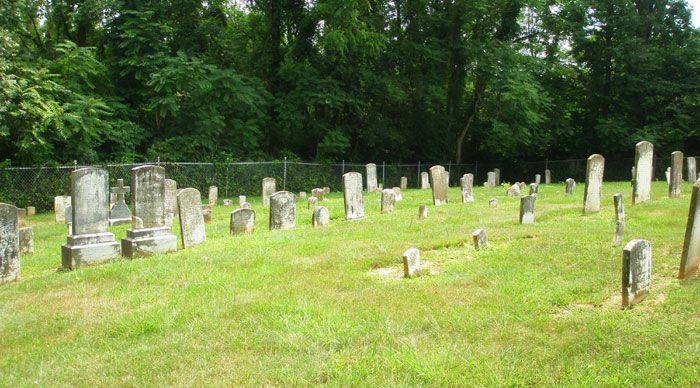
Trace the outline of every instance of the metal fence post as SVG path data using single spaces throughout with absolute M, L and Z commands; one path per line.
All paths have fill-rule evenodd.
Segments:
M 385 183 L 385 163 L 383 160 L 382 167 L 382 185 L 386 184 Z
M 474 178 L 474 182 L 478 182 L 477 178 L 478 172 L 478 161 L 475 161 L 475 167 Z
M 286 190 L 286 184 L 287 166 L 287 157 L 285 157 L 284 160 L 283 181 L 283 190 Z
M 421 174 L 420 167 L 421 163 L 422 162 L 418 161 L 418 173 L 417 177 L 418 183 L 418 188 L 422 188 L 421 184 L 421 180 L 420 176 Z
M 344 160 L 342 160 L 342 174 L 340 175 L 344 175 L 345 171 L 344 166 Z

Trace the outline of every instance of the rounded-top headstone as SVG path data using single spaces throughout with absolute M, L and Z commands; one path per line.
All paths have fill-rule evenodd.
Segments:
M 653 170 L 654 148 L 653 143 L 646 141 L 641 141 L 636 144 L 635 149 L 635 166 L 633 169 L 633 193 L 632 202 L 633 204 L 645 202 L 650 200 L 651 184 L 653 177 Z
M 270 230 L 283 230 L 292 229 L 295 227 L 296 207 L 296 199 L 293 193 L 286 191 L 281 191 L 274 194 L 270 197 L 270 222 L 269 224 Z
M 589 157 L 587 161 L 586 178 L 584 196 L 584 205 L 583 210 L 584 214 L 595 213 L 600 211 L 605 160 L 603 156 L 598 154 L 594 154 Z
M 235 210 L 231 212 L 230 226 L 230 235 L 246 234 L 250 234 L 254 232 L 255 228 L 255 211 L 251 209 L 247 208 L 241 208 Z
M 314 228 L 326 226 L 329 224 L 330 216 L 329 210 L 323 206 L 318 206 L 314 211 L 312 217 L 312 224 Z
M 201 193 L 196 188 L 187 188 L 178 192 L 177 200 L 179 219 L 181 230 L 181 239 L 184 248 L 186 248 L 206 242 L 206 235 L 204 213 L 202 208 Z
M 363 198 L 363 194 L 362 175 L 358 172 L 349 172 L 342 176 L 344 201 L 345 215 L 347 220 L 351 220 L 363 218 L 365 216 Z

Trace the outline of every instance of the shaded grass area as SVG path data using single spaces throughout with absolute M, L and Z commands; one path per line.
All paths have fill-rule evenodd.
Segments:
M 257 212 L 255 234 L 230 238 L 228 234 L 230 208 L 214 207 L 214 223 L 207 225 L 207 244 L 173 254 L 118 262 L 71 272 L 58 272 L 61 244 L 65 243 L 65 225 L 53 222 L 53 215 L 43 214 L 28 219 L 35 232 L 35 255 L 22 257 L 22 281 L 0 287 L 0 386 L 38 386 L 332 386 L 691 386 L 700 384 L 700 284 L 696 278 L 682 282 L 676 280 L 688 209 L 690 186 L 686 184 L 682 199 L 666 199 L 667 184 L 655 181 L 651 203 L 631 206 L 629 183 L 605 183 L 601 213 L 582 216 L 583 184 L 569 197 L 564 196 L 564 184 L 540 185 L 535 225 L 518 225 L 519 199 L 505 197 L 505 188 L 475 188 L 476 203 L 460 204 L 459 188 L 450 188 L 450 205 L 429 208 L 428 220 L 417 221 L 418 205 L 431 204 L 430 190 L 407 190 L 393 213 L 380 215 L 379 194 L 365 194 L 366 219 L 344 222 L 342 193 L 328 194 L 331 225 L 320 229 L 311 228 L 311 213 L 301 201 L 297 206 L 297 228 L 291 231 L 268 232 L 268 211 L 258 198 L 248 198 Z M 624 241 L 640 237 L 653 242 L 653 289 L 647 300 L 630 310 L 620 310 L 621 249 L 610 246 L 614 229 L 613 193 L 625 194 L 627 222 Z M 426 267 L 420 277 L 401 279 L 401 253 L 411 247 L 418 247 Z M 487 230 L 491 248 L 475 252 L 470 234 L 479 227 Z M 113 228 L 117 238 L 125 237 L 127 225 Z M 487 207 L 491 196 L 499 199 L 498 208 Z

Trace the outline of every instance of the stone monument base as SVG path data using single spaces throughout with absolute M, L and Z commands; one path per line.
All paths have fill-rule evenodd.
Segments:
M 166 226 L 158 227 L 138 229 L 127 229 L 127 236 L 121 240 L 122 246 L 122 255 L 129 258 L 142 257 L 173 252 L 177 252 L 177 236 L 171 233 L 171 228 Z
M 62 245 L 62 265 L 64 269 L 75 269 L 86 266 L 98 264 L 120 258 L 120 243 L 115 241 L 115 237 L 113 233 L 106 232 L 104 233 L 78 235 L 71 235 L 67 237 L 67 244 Z
M 115 219 L 109 219 L 109 226 L 114 226 L 126 224 L 131 224 L 132 220 L 132 218 L 119 218 Z

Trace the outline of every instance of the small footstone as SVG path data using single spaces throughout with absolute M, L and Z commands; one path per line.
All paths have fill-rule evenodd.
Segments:
M 568 178 L 566 181 L 566 196 L 571 195 L 574 193 L 574 189 L 576 184 L 575 180 L 571 178 Z
M 652 258 L 652 245 L 648 240 L 634 239 L 627 243 L 623 249 L 622 289 L 622 307 L 629 307 L 642 301 L 649 294 L 651 280 Z
M 519 184 L 521 191 L 522 192 L 526 190 L 527 188 L 527 184 L 524 182 L 520 182 Z
M 315 228 L 326 226 L 329 224 L 330 214 L 327 208 L 323 206 L 318 206 L 314 211 L 312 215 L 312 226 Z
M 529 195 L 521 197 L 520 210 L 519 221 L 520 219 L 520 224 L 534 224 L 534 210 L 535 198 Z
M 421 265 L 420 260 L 420 251 L 416 248 L 410 248 L 404 252 L 403 257 L 404 277 L 408 277 L 415 276 L 420 270 Z
M 235 210 L 231 212 L 230 227 L 230 235 L 248 234 L 252 234 L 255 229 L 255 211 L 251 209 L 244 208 L 240 208 Z
M 323 189 L 319 188 L 314 188 L 316 189 L 312 189 L 312 196 L 317 198 L 319 202 L 323 201 L 324 199 L 324 193 Z
M 28 206 L 27 209 L 27 216 L 30 217 L 35 215 L 36 214 L 36 210 L 34 206 Z
M 307 193 L 303 191 L 299 193 L 299 199 L 306 199 L 307 197 Z
M 495 198 L 491 198 L 489 201 L 489 207 L 492 208 L 496 208 L 498 205 L 498 200 Z
M 486 231 L 483 229 L 479 229 L 474 232 L 473 233 L 473 240 L 475 249 L 478 250 L 484 249 L 488 247 L 488 243 Z
M 20 254 L 34 254 L 33 227 L 25 227 L 20 229 L 19 230 L 19 236 Z
M 324 187 L 322 188 L 324 193 L 325 194 L 329 194 L 330 192 L 330 188 L 328 187 Z
M 418 218 L 419 220 L 423 220 L 427 219 L 428 215 L 428 206 L 424 205 L 420 205 L 419 208 L 418 214 Z
M 208 205 L 201 205 L 201 210 L 205 224 L 210 224 L 213 220 L 213 211 L 211 205 L 206 204 Z
M 223 206 L 228 207 L 233 206 L 233 200 L 229 199 L 224 199 L 222 202 Z

